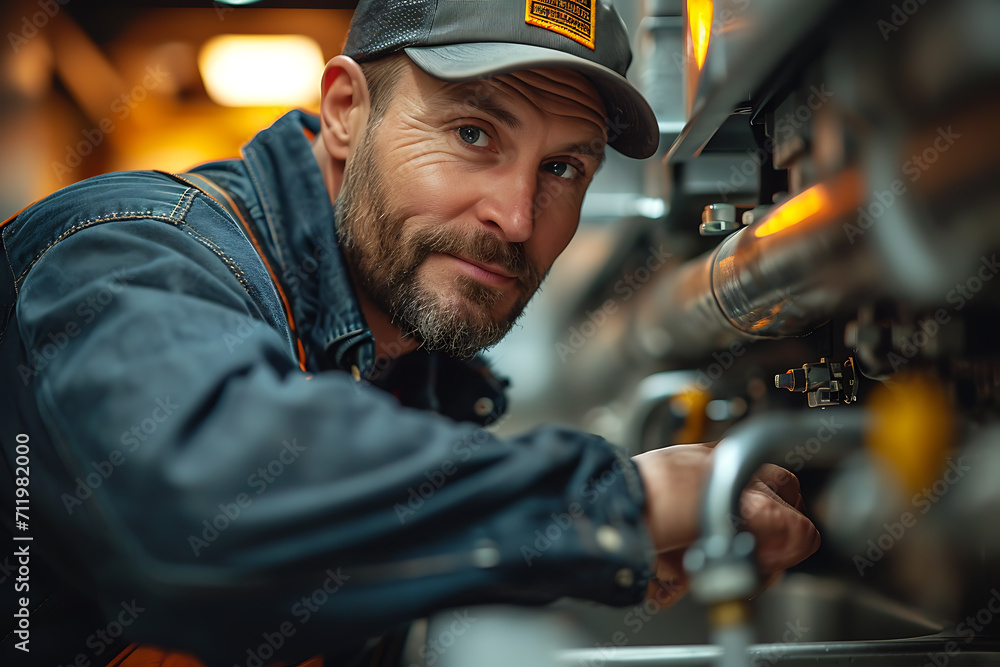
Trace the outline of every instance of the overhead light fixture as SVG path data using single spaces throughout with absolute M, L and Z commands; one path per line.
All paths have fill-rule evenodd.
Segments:
M 307 106 L 318 102 L 321 76 L 325 63 L 321 48 L 315 40 L 303 35 L 219 35 L 208 40 L 202 47 L 198 58 L 199 68 L 209 97 L 218 104 L 225 106 Z

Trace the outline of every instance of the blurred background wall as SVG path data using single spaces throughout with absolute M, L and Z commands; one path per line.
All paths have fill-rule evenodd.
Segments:
M 240 145 L 290 108 L 317 109 L 321 68 L 343 46 L 354 2 L 326 2 L 323 8 L 284 9 L 265 2 L 252 7 L 212 2 L 126 3 L 73 0 L 21 0 L 4 3 L 0 15 L 4 37 L 0 60 L 0 216 L 6 217 L 35 200 L 73 182 L 107 171 L 151 168 L 180 171 L 207 160 L 238 156 Z

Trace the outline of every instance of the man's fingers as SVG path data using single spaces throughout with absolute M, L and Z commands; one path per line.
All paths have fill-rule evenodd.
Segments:
M 662 607 L 670 606 L 680 599 L 688 591 L 689 581 L 683 567 L 683 549 L 676 550 L 664 553 L 658 554 L 655 576 L 650 580 L 647 591 L 647 598 L 655 601 Z
M 758 563 L 763 573 L 768 574 L 790 567 L 802 561 L 818 549 L 820 542 L 819 532 L 809 519 L 803 514 L 783 501 L 776 500 L 771 493 L 752 488 L 741 496 L 741 512 L 748 525 L 744 527 L 753 533 L 756 539 L 756 548 Z
M 801 493 L 799 481 L 793 473 L 775 464 L 764 464 L 756 472 L 755 479 L 759 481 L 776 495 L 791 506 L 800 509 L 796 506 L 801 502 Z

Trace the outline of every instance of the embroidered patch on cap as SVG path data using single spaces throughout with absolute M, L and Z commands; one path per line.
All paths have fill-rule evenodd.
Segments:
M 596 0 L 526 0 L 525 23 L 544 28 L 566 36 L 591 49 L 595 49 L 595 28 Z

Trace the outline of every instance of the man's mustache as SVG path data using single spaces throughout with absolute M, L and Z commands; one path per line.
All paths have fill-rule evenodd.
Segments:
M 486 231 L 479 230 L 471 235 L 460 235 L 438 229 L 423 232 L 414 239 L 420 261 L 429 254 L 434 252 L 454 255 L 481 263 L 497 265 L 525 286 L 532 290 L 536 289 L 540 283 L 541 277 L 528 258 L 522 243 L 509 243 Z

